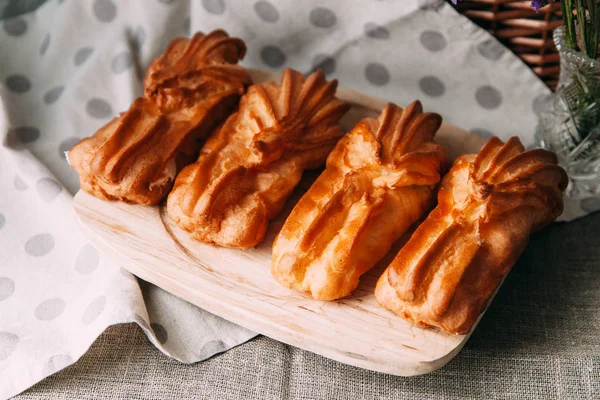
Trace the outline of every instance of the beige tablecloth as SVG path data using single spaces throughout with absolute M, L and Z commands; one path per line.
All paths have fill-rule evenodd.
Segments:
M 567 399 L 600 399 L 600 235 L 600 212 L 571 223 L 556 223 L 532 237 L 530 245 L 513 269 L 492 304 L 463 350 L 446 367 L 427 375 L 405 378 L 368 371 L 338 363 L 261 336 L 207 361 L 192 365 L 184 365 L 166 357 L 152 346 L 137 326 L 131 324 L 115 326 L 104 333 L 78 363 L 38 384 L 15 399 L 262 399 Z

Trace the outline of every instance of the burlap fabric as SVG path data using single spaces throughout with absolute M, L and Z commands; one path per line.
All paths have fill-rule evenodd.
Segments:
M 491 306 L 462 352 L 444 368 L 428 375 L 406 378 L 372 372 L 344 365 L 264 337 L 260 337 L 202 363 L 186 366 L 165 356 L 152 346 L 136 324 L 114 326 L 104 333 L 78 363 L 36 385 L 15 399 L 340 399 L 600 399 L 600 212 L 568 224 L 558 223 L 533 236 L 530 245 L 506 280 Z

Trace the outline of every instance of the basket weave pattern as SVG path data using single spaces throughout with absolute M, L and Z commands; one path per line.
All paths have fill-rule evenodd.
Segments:
M 458 2 L 455 8 L 494 36 L 524 61 L 551 89 L 555 90 L 560 70 L 559 55 L 552 39 L 552 33 L 555 28 L 562 25 L 562 16 L 560 4 L 557 0 L 544 7 L 537 13 L 530 7 L 531 1 L 515 0 L 464 0 Z

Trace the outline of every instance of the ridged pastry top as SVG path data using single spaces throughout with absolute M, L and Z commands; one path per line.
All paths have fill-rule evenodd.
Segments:
M 562 193 L 567 184 L 567 177 L 563 169 L 558 166 L 556 157 L 553 153 L 540 149 L 525 152 L 519 138 L 513 137 L 505 145 L 497 138 L 490 139 L 478 155 L 469 155 L 459 158 L 443 181 L 438 196 L 439 205 L 419 227 L 388 268 L 378 284 L 376 297 L 384 306 L 418 324 L 437 326 L 449 333 L 468 333 L 494 292 L 526 246 L 530 233 L 541 228 L 559 216 L 563 208 Z M 396 291 L 393 297 L 389 287 Z
M 250 83 L 250 76 L 244 68 L 235 64 L 244 56 L 246 48 L 240 39 L 230 37 L 223 31 L 217 30 L 207 35 L 196 33 L 191 39 L 179 38 L 174 40 L 163 54 L 153 61 L 146 74 L 144 81 L 144 95 L 134 101 L 128 111 L 122 114 L 98 131 L 93 137 L 83 140 L 69 152 L 69 162 L 79 172 L 82 188 L 101 198 L 122 200 L 144 204 L 155 204 L 166 195 L 172 184 L 176 171 L 196 157 L 200 140 L 222 121 L 244 92 L 246 85 Z
M 191 39 L 179 38 L 173 40 L 163 55 L 157 57 L 152 63 L 146 73 L 144 80 L 144 97 L 151 99 L 156 103 L 162 112 L 170 112 L 182 107 L 189 107 L 216 94 L 221 95 L 223 91 L 235 90 L 238 94 L 251 80 L 246 69 L 236 64 L 245 56 L 246 46 L 241 39 L 228 36 L 226 32 L 220 30 L 216 30 L 207 35 L 198 32 Z
M 337 168 L 346 173 L 359 171 L 368 174 L 374 186 L 396 187 L 418 185 L 434 185 L 440 181 L 440 171 L 446 159 L 446 152 L 433 138 L 441 123 L 441 115 L 433 113 L 424 113 L 420 101 L 414 101 L 405 110 L 389 102 L 378 118 L 366 118 L 359 122 L 352 131 L 332 152 L 327 160 L 327 168 Z
M 346 296 L 356 288 L 360 276 L 371 268 L 387 253 L 394 242 L 401 237 L 412 224 L 423 216 L 431 207 L 435 188 L 440 180 L 440 173 L 446 161 L 446 152 L 433 138 L 441 123 L 440 114 L 423 113 L 421 103 L 416 101 L 404 109 L 389 103 L 377 119 L 369 118 L 362 120 L 340 141 L 327 159 L 327 168 L 296 205 L 274 242 L 273 251 L 272 274 L 283 285 L 308 294 L 320 300 L 330 300 Z
M 478 154 L 463 156 L 454 163 L 453 169 L 454 185 L 450 191 L 442 190 L 437 198 L 444 211 L 452 207 L 452 215 L 457 219 L 460 215 L 470 222 L 485 223 L 508 212 L 525 209 L 531 220 L 531 231 L 536 231 L 558 217 L 563 211 L 562 193 L 566 187 L 568 180 L 563 169 L 557 165 L 557 159 L 554 153 L 541 149 L 526 151 L 517 137 L 512 137 L 505 143 L 496 137 L 492 137 Z
M 280 86 L 273 82 L 256 84 L 250 87 L 240 102 L 239 111 L 228 118 L 220 130 L 207 141 L 196 163 L 184 169 L 177 178 L 174 188 L 168 199 L 169 214 L 184 229 L 188 230 L 196 239 L 231 247 L 250 247 L 259 243 L 264 236 L 268 220 L 274 218 L 280 211 L 284 202 L 298 183 L 304 169 L 318 167 L 343 133 L 339 120 L 350 107 L 335 97 L 337 81 L 327 81 L 320 70 L 306 78 L 297 71 L 285 69 Z

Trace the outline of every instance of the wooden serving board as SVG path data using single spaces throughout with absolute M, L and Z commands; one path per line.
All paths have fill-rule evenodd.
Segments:
M 208 311 L 247 328 L 275 339 L 344 363 L 376 371 L 405 376 L 428 373 L 444 365 L 456 355 L 467 340 L 468 335 L 449 335 L 435 329 L 420 328 L 394 315 L 378 305 L 373 294 L 377 279 L 399 248 L 400 242 L 381 263 L 362 278 L 359 286 L 351 296 L 337 301 L 329 302 L 318 301 L 280 286 L 270 275 L 271 244 L 290 210 L 314 177 L 314 173 L 308 175 L 289 201 L 286 209 L 279 218 L 272 222 L 265 241 L 254 249 L 240 250 L 217 247 L 193 241 L 168 218 L 164 206 L 150 207 L 101 200 L 81 191 L 76 195 L 73 203 L 76 215 L 83 229 L 96 246 L 113 257 L 134 274 Z M 338 89 L 338 97 L 352 104 L 352 109 L 342 121 L 347 131 L 358 121 L 367 116 L 376 117 L 386 102 L 346 89 Z M 479 150 L 485 141 L 481 138 L 444 123 L 436 138 L 447 148 L 451 157 Z M 254 81 L 279 80 L 279 75 L 253 70 Z

